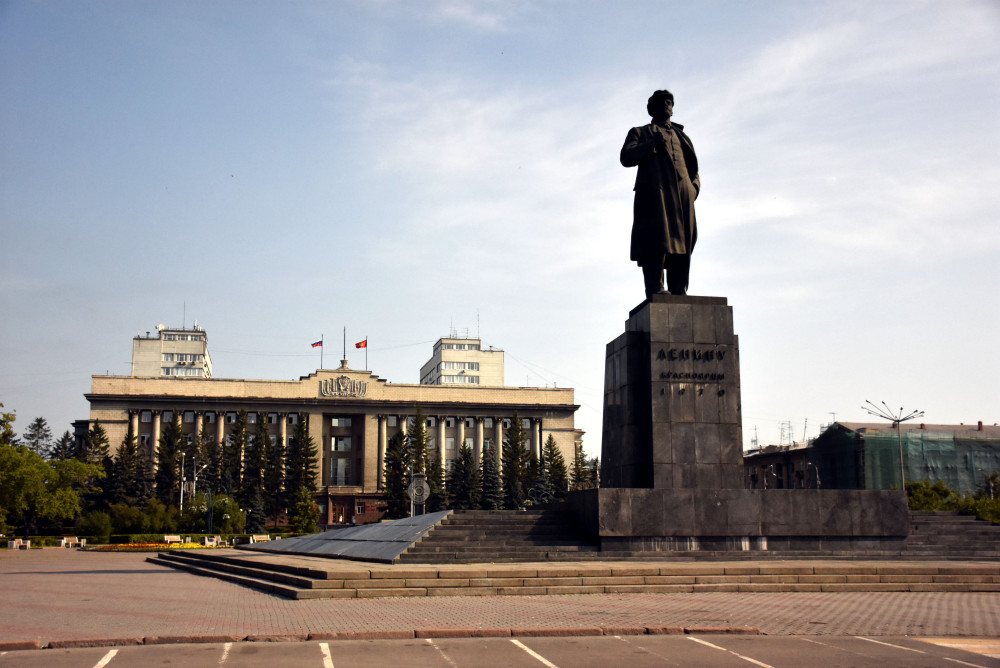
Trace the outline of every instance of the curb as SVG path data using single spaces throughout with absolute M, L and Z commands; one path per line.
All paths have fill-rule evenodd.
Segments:
M 760 628 L 751 626 L 700 626 L 682 627 L 676 626 L 638 627 L 590 627 L 507 629 L 503 628 L 453 629 L 434 629 L 324 632 L 276 634 L 161 636 L 53 640 L 46 643 L 36 640 L 0 641 L 0 651 L 134 646 L 141 645 L 193 644 L 240 642 L 293 642 L 342 640 L 398 640 L 419 638 L 434 639 L 457 638 L 577 637 L 588 636 L 655 635 L 711 635 L 730 634 L 761 635 Z

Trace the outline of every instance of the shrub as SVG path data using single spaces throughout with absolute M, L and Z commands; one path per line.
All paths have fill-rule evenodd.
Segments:
M 95 511 L 83 515 L 76 524 L 77 532 L 88 536 L 92 536 L 95 542 L 100 543 L 109 543 L 112 530 L 112 525 L 110 517 L 107 513 L 100 511 Z

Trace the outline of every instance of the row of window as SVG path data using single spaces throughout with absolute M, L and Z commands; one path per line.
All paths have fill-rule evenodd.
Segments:
M 204 355 L 200 354 L 165 353 L 164 353 L 162 353 L 162 362 L 199 363 L 204 361 Z
M 474 343 L 444 343 L 441 348 L 448 350 L 480 350 L 480 344 Z
M 248 412 L 247 417 L 248 424 L 256 424 L 260 415 L 266 415 L 267 424 L 278 424 L 281 418 L 277 412 L 264 413 Z M 184 411 L 181 418 L 184 423 L 191 424 L 195 422 L 195 411 Z M 142 410 L 139 414 L 141 423 L 150 423 L 152 419 L 152 410 Z M 205 412 L 204 417 L 205 422 L 212 424 L 216 423 L 219 412 Z M 237 419 L 237 412 L 230 411 L 225 414 L 225 421 L 229 424 L 235 423 Z M 163 410 L 162 415 L 163 422 L 169 422 L 173 420 L 173 410 Z M 288 424 L 293 425 L 298 424 L 299 417 L 297 413 L 290 413 L 287 417 Z
M 204 334 L 176 334 L 168 333 L 163 335 L 163 339 L 169 341 L 200 341 L 204 340 Z
M 467 429 L 475 429 L 477 418 L 471 417 L 468 417 L 463 420 Z M 387 416 L 387 424 L 390 428 L 399 426 L 399 420 L 397 416 Z M 495 425 L 495 419 L 488 417 L 483 419 L 483 425 L 485 429 L 492 429 Z M 456 425 L 456 417 L 446 417 L 444 419 L 446 428 L 454 428 Z M 429 416 L 426 420 L 426 427 L 437 427 L 438 418 Z M 525 429 L 531 429 L 531 418 L 522 418 L 522 427 Z M 511 420 L 507 418 L 502 420 L 503 428 L 505 429 L 511 427 Z M 413 426 L 415 417 L 407 418 L 409 426 Z
M 259 419 L 266 419 L 267 424 L 275 425 L 280 422 L 281 416 L 276 412 L 261 413 L 253 412 L 247 412 L 247 424 L 256 424 Z M 352 426 L 354 420 L 350 417 L 331 417 L 331 427 L 343 428 Z M 195 420 L 195 411 L 190 410 L 182 412 L 182 421 L 187 424 L 193 424 Z M 204 421 L 210 424 L 215 424 L 220 413 L 208 411 L 204 413 Z M 141 410 L 139 414 L 141 423 L 150 423 L 152 419 L 152 410 Z M 400 417 L 393 415 L 387 417 L 387 426 L 392 427 L 398 427 L 400 423 Z M 227 424 L 234 424 L 237 419 L 237 412 L 231 411 L 225 413 L 225 420 Z M 299 413 L 288 413 L 287 418 L 288 425 L 298 425 Z M 477 418 L 468 417 L 463 420 L 467 429 L 475 429 Z M 445 417 L 444 421 L 447 428 L 455 428 L 458 420 L 454 417 Z M 495 419 L 488 417 L 483 419 L 483 425 L 485 429 L 492 429 L 495 425 Z M 173 410 L 163 410 L 162 415 L 163 422 L 170 422 L 173 418 Z M 438 418 L 429 416 L 426 420 L 426 427 L 436 427 L 438 423 Z M 531 429 L 531 418 L 522 418 L 522 428 Z M 509 428 L 512 420 L 505 418 L 502 423 L 504 429 Z M 414 423 L 414 417 L 408 417 L 408 425 L 412 427 Z
M 202 369 L 193 367 L 162 367 L 161 370 L 163 376 L 193 376 L 198 377 L 202 376 Z
M 441 363 L 439 367 L 440 369 L 459 370 L 469 370 L 478 371 L 480 366 L 478 362 L 460 362 L 446 361 Z
M 441 375 L 441 384 L 480 384 L 480 376 L 458 375 Z

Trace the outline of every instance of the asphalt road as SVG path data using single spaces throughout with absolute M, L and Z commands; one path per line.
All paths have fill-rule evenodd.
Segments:
M 751 666 L 780 668 L 809 666 L 852 667 L 1000 666 L 1000 641 L 989 639 L 941 639 L 929 641 L 906 637 L 822 636 L 767 637 L 763 636 L 651 636 L 646 635 L 555 638 L 462 638 L 320 642 L 192 644 L 15 651 L 0 653 L 0 667 L 93 668 L 136 666 L 166 666 L 264 668 L 287 666 L 325 668 L 370 668 L 374 666 L 399 666 L 435 668 L 454 668 L 470 666 L 545 668 L 589 666 L 625 666 L 635 668 L 658 666 Z

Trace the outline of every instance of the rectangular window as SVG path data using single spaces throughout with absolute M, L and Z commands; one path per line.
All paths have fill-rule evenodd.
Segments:
M 351 451 L 351 437 L 340 437 L 336 436 L 331 438 L 331 450 L 337 452 L 347 452 Z
M 465 423 L 466 427 L 470 429 L 475 428 L 476 424 L 476 419 L 471 417 L 465 419 Z
M 493 439 L 491 438 L 487 438 L 485 439 L 484 440 L 484 450 L 492 450 L 493 446 Z
M 531 419 L 527 418 L 523 418 L 521 422 L 522 422 L 522 428 L 525 429 L 530 429 L 531 427 Z
M 195 416 L 194 411 L 185 411 L 183 414 L 183 422 L 188 424 L 195 423 Z
M 290 413 L 288 416 L 288 424 L 297 425 L 299 420 L 299 413 Z
M 216 423 L 217 417 L 217 413 L 213 412 L 206 412 L 205 417 L 205 421 L 210 424 Z
M 484 421 L 484 428 L 487 428 L 492 429 L 494 426 L 494 422 L 492 418 L 485 418 Z
M 395 427 L 398 426 L 398 420 L 397 416 L 393 415 L 387 417 L 387 426 L 391 427 Z
M 257 420 L 257 413 L 253 412 L 251 412 L 247 414 L 247 420 L 249 424 L 256 424 Z
M 232 424 L 236 422 L 237 415 L 236 412 L 228 412 L 226 415 L 226 422 L 230 424 Z
M 150 410 L 145 410 L 140 412 L 140 422 L 147 423 L 151 422 L 152 415 Z
M 446 451 L 455 451 L 455 438 L 451 437 L 446 437 Z
M 150 434 L 141 434 L 139 437 L 139 444 L 144 447 L 148 446 L 150 441 Z
M 451 417 L 447 417 L 449 418 L 446 418 L 446 427 L 449 428 L 454 428 L 455 426 L 455 418 Z
M 426 426 L 428 427 L 432 427 L 436 426 L 436 418 L 432 417 L 428 417 L 426 421 Z
M 350 473 L 350 460 L 345 458 L 334 458 L 330 460 L 331 466 L 330 484 L 336 486 L 342 486 L 351 484 Z
M 272 425 L 278 423 L 278 414 L 273 412 L 267 414 L 267 423 Z
M 163 353 L 162 356 L 162 361 L 165 362 L 173 362 L 174 360 L 174 354 L 170 353 Z
M 165 410 L 162 414 L 162 422 L 169 422 L 173 420 L 173 411 Z
M 366 511 L 366 507 L 365 502 L 360 501 L 356 501 L 355 514 L 358 515 L 363 515 Z
M 465 446 L 469 447 L 471 450 L 473 447 L 473 438 L 469 437 L 465 438 Z
M 331 420 L 331 427 L 352 427 L 352 418 L 348 417 L 333 417 Z

